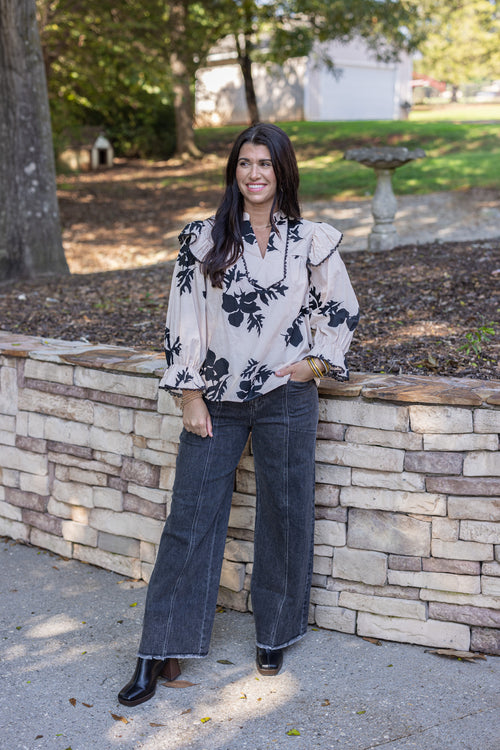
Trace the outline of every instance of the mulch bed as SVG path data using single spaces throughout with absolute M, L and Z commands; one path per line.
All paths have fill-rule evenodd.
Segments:
M 183 186 L 169 191 L 162 188 L 161 178 L 168 174 L 185 175 L 185 169 L 201 170 L 202 164 L 193 168 L 167 163 L 126 165 L 110 172 L 60 178 L 72 188 L 61 192 L 60 204 L 67 258 L 76 274 L 0 284 L 0 329 L 26 334 L 160 351 L 174 259 L 147 266 L 174 254 L 165 252 L 166 243 L 172 251 L 177 243 L 165 239 L 165 216 L 171 228 L 181 228 L 180 212 L 193 207 L 193 192 Z M 401 247 L 385 253 L 354 252 L 342 254 L 360 302 L 361 318 L 349 356 L 351 371 L 428 374 L 487 379 L 500 378 L 499 360 L 500 348 L 500 237 L 494 240 L 440 243 Z M 214 201 L 217 196 L 196 195 L 201 217 L 208 214 L 203 201 Z

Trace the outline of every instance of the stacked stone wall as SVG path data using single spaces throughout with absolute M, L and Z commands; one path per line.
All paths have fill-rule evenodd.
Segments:
M 320 419 L 317 442 L 315 555 L 310 615 L 311 624 L 362 636 L 500 654 L 500 382 L 437 378 L 354 375 L 350 383 L 320 385 Z M 0 534 L 139 579 L 149 579 L 171 497 L 181 415 L 172 398 L 157 386 L 164 365 L 160 355 L 109 347 L 0 334 Z M 255 476 L 250 442 L 237 468 L 219 598 L 221 604 L 244 612 L 251 608 L 250 586 L 253 558 L 253 528 L 255 513 Z

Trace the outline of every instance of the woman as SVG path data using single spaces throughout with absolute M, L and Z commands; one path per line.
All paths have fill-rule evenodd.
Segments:
M 159 386 L 182 394 L 184 428 L 181 434 L 171 511 L 163 533 L 148 590 L 139 656 L 134 676 L 118 695 L 124 705 L 136 705 L 152 698 L 159 674 L 175 678 L 180 672 L 176 659 L 202 657 L 207 655 L 214 617 L 236 467 L 251 431 L 257 489 L 254 555 L 251 592 L 257 639 L 257 669 L 262 675 L 276 675 L 282 666 L 283 649 L 304 636 L 307 625 L 313 554 L 314 501 L 314 458 L 318 410 L 317 377 L 349 378 L 345 358 L 358 318 L 358 306 L 343 263 L 337 251 L 342 236 L 335 228 L 301 219 L 297 196 L 299 177 L 295 155 L 289 137 L 277 126 L 261 123 L 242 132 L 234 144 L 226 167 L 226 190 L 215 217 L 189 224 L 180 235 L 181 245 L 172 286 L 165 333 L 166 371 Z

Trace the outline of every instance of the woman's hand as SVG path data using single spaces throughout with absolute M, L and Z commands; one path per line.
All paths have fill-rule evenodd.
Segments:
M 275 371 L 276 376 L 281 377 L 289 375 L 291 381 L 306 382 L 314 378 L 314 374 L 305 358 L 286 367 L 281 368 Z
M 212 424 L 211 418 L 207 406 L 201 396 L 190 401 L 183 406 L 183 424 L 186 430 L 202 437 L 213 437 Z

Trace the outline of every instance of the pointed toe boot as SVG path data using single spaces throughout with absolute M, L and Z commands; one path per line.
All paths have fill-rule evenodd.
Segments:
M 136 706 L 148 700 L 154 696 L 156 689 L 156 681 L 160 675 L 165 677 L 169 680 L 173 680 L 180 675 L 180 670 L 177 659 L 147 659 L 139 657 L 137 661 L 136 668 L 133 676 L 129 683 L 122 689 L 118 695 L 118 702 L 127 706 Z
M 283 662 L 283 649 L 270 649 L 257 647 L 256 664 L 258 672 L 263 675 L 268 676 L 273 676 L 279 673 Z

